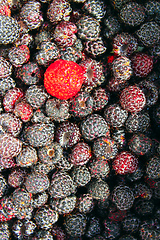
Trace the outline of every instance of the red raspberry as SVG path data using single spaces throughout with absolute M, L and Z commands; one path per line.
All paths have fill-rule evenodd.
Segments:
M 88 144 L 86 143 L 81 142 L 77 144 L 72 150 L 72 152 L 69 158 L 70 162 L 76 166 L 81 166 L 87 163 L 91 157 L 91 150 Z
M 23 122 L 28 122 L 31 118 L 33 114 L 33 110 L 29 103 L 25 102 L 26 101 L 20 101 L 22 102 L 18 102 L 15 106 L 13 113 L 18 117 L 20 117 Z
M 145 95 L 141 89 L 139 87 L 135 86 L 131 86 L 124 88 L 120 96 L 120 103 L 122 107 L 126 110 L 130 112 L 137 112 L 141 111 L 144 107 L 146 103 L 146 100 Z
M 6 112 L 12 112 L 14 110 L 15 104 L 17 101 L 18 100 L 22 97 L 24 96 L 24 94 L 20 88 L 16 88 L 15 86 L 15 88 L 8 90 L 5 96 L 4 95 L 3 104 L 4 108 Z
M 132 67 L 134 74 L 138 77 L 145 77 L 152 71 L 153 67 L 153 59 L 148 55 L 144 53 L 137 53 L 133 55 L 131 59 Z
M 119 154 L 118 154 L 116 158 L 114 159 L 112 164 L 113 168 L 117 174 L 121 174 L 121 175 L 129 173 L 132 173 L 136 171 L 138 167 L 138 159 L 133 155 L 129 152 L 125 151 L 124 151 Z
M 83 82 L 84 78 L 83 69 L 77 63 L 70 61 L 60 59 L 58 60 L 57 60 L 48 67 L 44 75 L 44 86 L 49 94 L 63 100 L 64 99 L 66 100 L 74 96 L 79 92 Z

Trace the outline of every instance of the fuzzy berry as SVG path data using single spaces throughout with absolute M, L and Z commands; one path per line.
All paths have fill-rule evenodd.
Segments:
M 0 134 L 0 155 L 4 157 L 5 158 L 11 158 L 16 156 L 21 152 L 22 148 L 22 142 L 18 139 L 14 137 L 13 138 L 10 134 L 6 133 L 3 133 L 5 134 Z
M 14 88 L 9 90 L 8 90 L 5 96 L 4 95 L 3 104 L 4 108 L 6 112 L 12 112 L 15 106 L 16 101 L 20 99 L 22 97 L 23 97 L 24 94 L 20 88 Z
M 148 55 L 144 53 L 136 53 L 136 55 L 135 53 L 131 59 L 132 64 L 132 68 L 134 73 L 137 77 L 145 77 L 152 71 L 153 67 L 153 59 Z
M 113 51 L 115 55 L 122 56 L 128 56 L 132 54 L 133 52 L 137 50 L 138 44 L 136 38 L 134 37 L 130 34 L 123 32 L 120 34 L 118 34 L 114 37 L 113 42 Z
M 20 14 L 21 18 L 23 21 L 27 26 L 29 30 L 32 30 L 37 28 L 40 27 L 43 21 L 43 18 L 40 10 L 41 8 L 41 4 L 37 1 L 30 1 L 26 3 L 25 3 L 21 9 Z
M 117 155 L 117 156 L 113 161 L 113 165 L 112 163 L 113 168 L 117 174 L 121 174 L 121 175 L 129 173 L 131 173 L 135 172 L 138 167 L 138 159 L 133 155 L 129 152 L 124 151 Z
M 23 45 L 19 46 L 18 46 L 11 48 L 8 55 L 9 59 L 13 66 L 17 67 L 21 67 L 24 63 L 28 62 L 28 61 L 30 57 L 30 51 L 28 47 L 29 46 Z
M 133 113 L 134 112 L 140 112 L 144 107 L 146 103 L 146 99 L 145 95 L 141 89 L 139 87 L 135 86 L 128 86 L 130 87 L 126 87 L 121 93 L 120 98 L 120 103 L 121 105 L 125 110 Z
M 30 121 L 31 118 L 33 114 L 33 110 L 30 104 L 24 101 L 19 101 L 21 102 L 18 102 L 15 106 L 13 113 L 18 117 L 20 117 L 23 122 L 27 122 Z
M 16 164 L 15 163 L 14 159 L 12 157 L 8 158 L 2 157 L 0 160 L 0 170 L 6 169 L 9 168 L 15 167 Z
M 69 21 L 70 19 L 70 14 L 72 10 L 72 9 L 69 2 L 65 0 L 53 0 L 50 4 L 47 11 L 47 16 L 51 23 L 56 24 L 61 21 L 63 20 L 65 21 Z
M 50 183 L 47 175 L 43 174 L 35 173 L 30 173 L 32 174 L 28 175 L 24 184 L 28 192 L 31 193 L 35 194 L 43 192 L 47 189 L 48 189 Z
M 18 68 L 17 73 L 17 77 L 19 78 L 27 85 L 37 84 L 41 76 L 40 68 L 39 67 L 37 63 L 33 62 L 29 62 L 25 64 L 20 68 Z
M 0 14 L 5 16 L 9 16 L 10 18 L 11 14 L 11 10 L 10 7 L 12 6 L 9 6 L 9 2 L 4 2 L 6 1 L 2 2 L 1 3 L 0 10 Z
M 20 119 L 15 116 L 11 113 L 4 113 L 0 115 L 0 121 L 1 131 L 8 133 L 9 133 L 13 136 L 15 137 L 19 135 L 19 134 L 22 129 L 22 123 Z
M 80 65 L 83 68 L 84 72 L 84 80 L 83 84 L 86 89 L 91 90 L 96 87 L 100 85 L 101 83 L 101 79 L 103 71 L 103 69 L 101 63 L 97 61 L 90 58 L 81 62 Z
M 112 200 L 115 204 L 118 209 L 122 211 L 130 209 L 133 205 L 135 197 L 134 198 L 134 194 L 131 188 L 125 185 L 119 185 L 115 187 L 112 193 Z
M 50 65 L 47 69 L 44 76 L 44 85 L 46 89 L 49 94 L 56 97 L 60 99 L 66 99 L 66 100 L 76 95 L 79 91 L 82 85 L 84 78 L 83 71 L 81 67 L 77 64 L 71 61 L 68 61 L 60 59 Z
M 87 163 L 91 157 L 91 150 L 88 144 L 87 143 L 83 143 L 81 142 L 77 144 L 73 149 L 71 154 L 69 158 L 70 162 L 76 166 L 81 166 Z
M 21 184 L 23 183 L 25 176 L 26 173 L 25 170 L 21 169 L 22 168 L 18 168 L 13 170 L 12 171 L 8 176 L 8 183 L 10 186 L 15 188 L 20 187 Z
M 12 66 L 9 61 L 8 61 L 3 57 L 0 56 L 0 78 L 4 78 L 9 77 L 12 73 Z
M 80 141 L 80 137 L 81 137 L 80 131 L 76 123 L 72 123 L 68 121 L 61 123 L 57 129 L 56 128 L 55 139 L 62 147 L 71 147 L 76 144 Z
M 112 66 L 113 75 L 116 80 L 118 80 L 119 83 L 121 83 L 127 80 L 129 80 L 132 74 L 132 71 L 130 59 L 126 57 L 121 56 L 117 58 L 113 61 Z
M 72 116 L 79 118 L 77 117 L 81 118 L 86 116 L 92 113 L 93 109 L 93 99 L 90 94 L 90 93 L 82 91 L 78 93 L 75 97 L 70 100 L 70 111 L 71 115 L 74 115 Z
M 76 35 L 74 34 L 77 32 L 77 28 L 75 24 L 71 22 L 67 21 L 61 21 L 56 27 L 53 35 L 55 42 L 60 46 L 65 47 L 72 46 L 75 42 L 77 39 Z

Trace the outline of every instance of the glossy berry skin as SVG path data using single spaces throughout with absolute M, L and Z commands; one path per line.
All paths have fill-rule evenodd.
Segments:
M 98 159 L 94 159 L 89 165 L 89 169 L 92 177 L 95 178 L 100 179 L 100 177 L 103 181 L 104 178 L 109 176 L 110 170 L 109 164 L 107 160 Z
M 116 158 L 114 159 L 112 164 L 113 168 L 117 174 L 119 174 L 123 175 L 128 173 L 132 173 L 135 172 L 138 167 L 138 159 L 133 155 L 129 152 L 125 151 L 124 151 L 119 154 L 118 154 Z
M 1 3 L 0 10 L 0 14 L 5 16 L 9 16 L 10 18 L 11 14 L 11 8 L 10 10 L 11 7 L 9 3 L 10 2 L 4 1 L 2 2 Z
M 8 184 L 13 187 L 15 188 L 20 187 L 21 184 L 23 183 L 24 179 L 26 173 L 25 170 L 21 169 L 22 168 L 19 168 L 12 170 L 13 171 L 9 174 L 8 179 Z
M 75 192 L 76 188 L 76 186 L 73 181 L 69 174 L 67 172 L 63 171 L 60 171 L 54 174 L 53 174 L 50 187 L 50 193 L 51 197 L 54 197 L 55 199 L 64 198 L 70 195 Z
M 33 62 L 29 62 L 25 64 L 20 68 L 18 68 L 17 73 L 17 77 L 19 78 L 27 85 L 37 84 L 41 76 L 40 69 L 37 63 Z
M 109 93 L 106 92 L 105 89 L 104 89 L 100 87 L 101 88 L 95 89 L 95 90 L 92 95 L 93 99 L 93 110 L 96 111 L 102 110 L 108 103 L 109 99 Z
M 46 103 L 46 109 L 45 107 L 46 113 L 50 118 L 52 120 L 59 122 L 67 120 L 70 116 L 69 111 L 69 102 L 66 100 L 62 100 L 55 98 L 51 99 L 48 99 Z
M 71 61 L 68 61 L 60 59 L 50 65 L 47 69 L 44 75 L 44 86 L 49 94 L 53 96 L 63 100 L 65 99 L 66 100 L 76 95 L 79 91 L 82 85 L 84 78 L 83 71 L 81 67 L 77 64 Z
M 104 113 L 104 117 L 107 123 L 111 126 L 115 128 L 119 128 L 123 126 L 128 116 L 128 115 L 127 111 L 123 109 L 117 104 L 111 104 L 113 105 L 109 105 L 106 109 L 105 107 Z
M 145 77 L 152 71 L 153 67 L 153 59 L 148 55 L 144 53 L 137 53 L 133 55 L 131 59 L 133 72 L 135 76 L 140 77 Z
M 85 165 L 83 166 L 76 166 L 74 167 L 72 172 L 71 175 L 71 176 L 73 180 L 76 184 L 78 186 L 82 186 L 80 187 L 87 185 L 88 181 L 89 183 L 91 179 L 91 175 L 90 172 L 86 166 Z
M 123 108 L 128 111 L 132 113 L 139 112 L 143 109 L 146 103 L 146 100 L 145 95 L 141 89 L 139 87 L 135 86 L 131 86 L 127 87 L 121 92 L 120 97 L 120 103 Z
M 13 204 L 13 200 L 11 198 L 7 197 L 8 198 L 1 198 L 0 203 L 0 222 L 5 222 L 13 218 L 14 216 L 15 218 L 15 215 L 16 211 L 14 206 Z
M 42 107 L 43 103 L 44 104 L 48 97 L 48 95 L 45 91 L 43 87 L 35 85 L 31 85 L 26 91 L 25 96 L 26 101 L 30 104 L 33 109 L 37 109 L 41 107 Z
M 118 151 L 116 142 L 113 140 L 109 138 L 103 137 L 99 137 L 101 138 L 96 139 L 93 144 L 93 152 L 95 155 L 97 159 L 107 160 L 112 159 L 115 157 Z
M 38 225 L 42 227 L 40 228 L 47 229 L 51 228 L 52 224 L 53 224 L 58 221 L 58 218 L 59 216 L 57 212 L 48 207 L 43 207 L 39 209 L 38 210 L 35 215 L 35 220 L 37 224 Z M 49 237 L 45 238 L 48 239 L 48 238 Z
M 85 214 L 77 213 L 75 214 L 71 214 L 65 218 L 65 220 L 64 224 L 65 230 L 69 236 L 70 235 L 74 239 L 80 239 L 79 236 L 80 238 L 83 234 L 84 236 L 85 231 L 86 231 L 87 219 Z
M 145 80 L 143 80 L 138 84 L 138 88 L 139 86 L 141 90 L 145 93 L 146 99 L 146 104 L 149 108 L 150 107 L 155 104 L 158 100 L 158 87 L 153 82 Z
M 38 124 L 34 124 L 25 129 L 24 134 L 24 136 L 26 140 L 31 146 L 36 147 L 40 147 L 45 146 L 53 141 L 54 137 L 54 124 L 52 123 L 47 124 L 43 123 L 36 123 Z
M 148 113 L 143 113 L 139 112 L 141 113 L 137 113 L 133 115 L 130 115 L 127 120 L 125 124 L 125 125 L 127 132 L 131 133 L 136 132 L 144 132 L 148 129 L 150 122 L 150 117 Z
M 35 194 L 43 192 L 47 189 L 48 189 L 50 183 L 47 175 L 43 174 L 36 173 L 33 173 L 29 174 L 26 178 L 25 184 L 24 182 L 26 188 L 29 193 Z
M 104 226 L 105 230 L 104 233 L 104 237 L 107 237 L 107 239 L 113 239 L 119 236 L 120 234 L 120 224 L 113 222 L 115 221 L 110 221 L 107 219 L 105 219 L 104 222 Z
M 89 15 L 91 15 L 99 21 L 101 21 L 103 17 L 104 17 L 106 12 L 105 8 L 106 8 L 103 2 L 104 1 L 98 0 L 88 0 L 86 1 L 85 1 L 84 5 L 83 10 L 89 13 Z
M 94 18 L 87 16 L 83 15 L 77 23 L 78 31 L 78 37 L 83 40 L 88 41 L 94 41 L 98 39 L 99 38 L 100 30 L 100 23 Z

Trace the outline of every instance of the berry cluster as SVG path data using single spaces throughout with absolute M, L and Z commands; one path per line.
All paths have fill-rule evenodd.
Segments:
M 107 0 L 0 0 L 0 239 L 49 240 L 70 240 L 74 239 L 85 240 L 109 239 L 124 240 L 139 240 L 160 239 L 160 210 L 159 206 L 160 192 L 160 125 L 159 84 L 160 72 L 159 68 L 160 60 L 159 49 L 160 31 L 160 4 L 158 0 Z

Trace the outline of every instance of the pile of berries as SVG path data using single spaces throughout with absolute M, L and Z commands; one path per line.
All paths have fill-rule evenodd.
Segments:
M 160 239 L 160 209 L 159 205 L 160 193 L 160 110 L 159 98 L 160 90 L 160 46 L 160 4 L 158 0 L 55 0 L 0 0 L 0 239 L 57 240 L 68 240 L 77 239 L 81 240 L 114 239 L 118 240 Z

